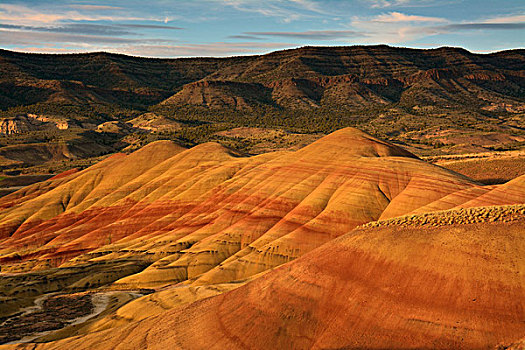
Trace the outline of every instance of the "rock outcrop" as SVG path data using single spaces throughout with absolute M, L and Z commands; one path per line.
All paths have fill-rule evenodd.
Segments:
M 23 115 L 18 116 L 6 118 L 0 118 L 0 134 L 8 135 L 24 133 L 32 131 L 38 130 L 38 127 L 43 124 L 34 120 Z
M 70 121 L 63 119 L 55 119 L 34 114 L 23 114 L 12 117 L 0 118 L 0 134 L 8 135 L 26 133 L 39 130 L 48 129 L 57 129 L 64 130 L 70 128 Z

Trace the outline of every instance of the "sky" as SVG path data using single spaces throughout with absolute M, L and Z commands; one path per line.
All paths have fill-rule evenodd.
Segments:
M 261 54 L 279 50 L 310 45 L 331 46 L 385 44 L 396 46 L 419 48 L 431 48 L 443 46 L 458 46 L 477 53 L 483 53 L 525 47 L 525 0 L 262 0 L 129 0 L 125 1 L 65 0 L 0 0 L 0 48 L 26 52 L 63 53 L 103 51 L 150 57 L 182 57 L 227 56 Z

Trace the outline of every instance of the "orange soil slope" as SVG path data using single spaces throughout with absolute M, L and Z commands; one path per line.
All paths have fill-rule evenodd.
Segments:
M 519 178 L 502 186 L 482 186 L 465 177 L 442 168 L 425 163 L 406 151 L 350 127 L 331 134 L 296 152 L 276 152 L 253 157 L 240 157 L 233 152 L 215 143 L 203 144 L 187 150 L 167 141 L 153 143 L 130 155 L 117 155 L 83 171 L 39 185 L 41 189 L 25 189 L 1 199 L 0 228 L 0 263 L 4 272 L 19 272 L 57 266 L 68 266 L 85 262 L 134 257 L 153 263 L 142 272 L 119 280 L 116 284 L 125 287 L 158 287 L 188 280 L 197 285 L 228 282 L 244 279 L 292 260 L 366 222 L 407 214 L 467 206 L 522 203 L 525 196 L 524 179 Z
M 490 213 L 483 222 L 461 224 L 457 222 L 436 227 L 431 224 L 454 216 L 452 211 L 427 214 L 429 225 L 421 225 L 417 215 L 405 221 L 406 225 L 398 225 L 394 220 L 384 225 L 362 227 L 326 244 L 296 260 L 282 266 L 235 290 L 151 317 L 124 327 L 42 345 L 23 345 L 13 348 L 52 349 L 180 349 L 408 349 L 490 349 L 500 344 L 510 344 L 525 335 L 525 260 L 525 205 L 469 209 L 468 213 L 478 218 Z M 458 216 L 464 217 L 460 209 Z

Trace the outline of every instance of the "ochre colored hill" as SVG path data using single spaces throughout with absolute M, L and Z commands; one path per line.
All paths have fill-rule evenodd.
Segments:
M 522 203 L 525 195 L 521 177 L 502 186 L 482 186 L 461 175 L 426 163 L 401 148 L 379 140 L 356 129 L 346 128 L 329 135 L 295 152 L 276 152 L 253 157 L 242 157 L 217 143 L 206 143 L 187 150 L 167 141 L 155 142 L 129 155 L 117 155 L 85 170 L 25 188 L 1 199 L 0 230 L 0 261 L 3 272 L 19 272 L 59 266 L 73 266 L 94 261 L 109 261 L 134 258 L 151 265 L 143 271 L 114 282 L 119 287 L 159 287 L 189 280 L 198 285 L 230 282 L 245 279 L 292 260 L 364 223 L 408 214 L 471 206 Z
M 525 252 L 525 205 L 472 208 L 467 212 L 474 217 L 486 217 L 481 221 L 448 222 L 449 217 L 464 217 L 465 212 L 460 210 L 426 214 L 426 221 L 445 224 L 437 226 L 422 224 L 416 215 L 401 225 L 394 221 L 383 224 L 360 227 L 287 264 L 276 269 L 235 290 L 166 311 L 160 309 L 154 298 L 149 297 L 154 316 L 113 329 L 42 345 L 14 346 L 5 348 L 58 349 L 134 349 L 245 349 L 347 349 L 491 349 L 500 344 L 512 344 L 524 334 L 525 266 L 523 259 Z M 135 308 L 127 311 L 136 314 L 141 309 Z M 519 349 L 519 342 L 512 345 Z
M 187 150 L 170 141 L 158 141 L 128 155 L 117 154 L 82 171 L 66 173 L 0 198 L 0 262 L 4 280 L 0 287 L 3 316 L 16 312 L 16 304 L 30 305 L 35 295 L 59 291 L 74 291 L 105 286 L 110 289 L 133 289 L 150 288 L 156 292 L 138 299 L 81 327 L 63 330 L 53 339 L 74 335 L 81 336 L 47 344 L 52 348 L 219 348 L 406 348 L 485 348 L 517 341 L 525 330 L 523 319 L 524 282 L 525 175 L 501 185 L 484 186 L 460 174 L 426 163 L 405 150 L 351 127 L 332 133 L 297 151 L 277 152 L 247 157 L 216 143 L 205 143 Z

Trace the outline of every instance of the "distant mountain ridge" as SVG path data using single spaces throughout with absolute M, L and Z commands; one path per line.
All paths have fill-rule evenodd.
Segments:
M 325 106 L 342 106 L 353 109 L 395 104 L 411 107 L 433 105 L 445 107 L 468 106 L 477 110 L 500 111 L 515 113 L 525 111 L 525 49 L 503 51 L 489 54 L 475 54 L 461 48 L 445 47 L 427 50 L 390 47 L 385 45 L 374 46 L 310 47 L 279 51 L 264 55 L 221 58 L 188 58 L 170 59 L 142 58 L 106 53 L 64 54 L 29 54 L 0 50 L 0 108 L 5 109 L 21 105 L 57 103 L 76 105 L 116 105 L 127 108 L 152 106 L 158 104 L 180 106 L 196 106 L 214 109 L 232 109 L 245 110 L 261 106 L 282 109 L 313 109 Z

